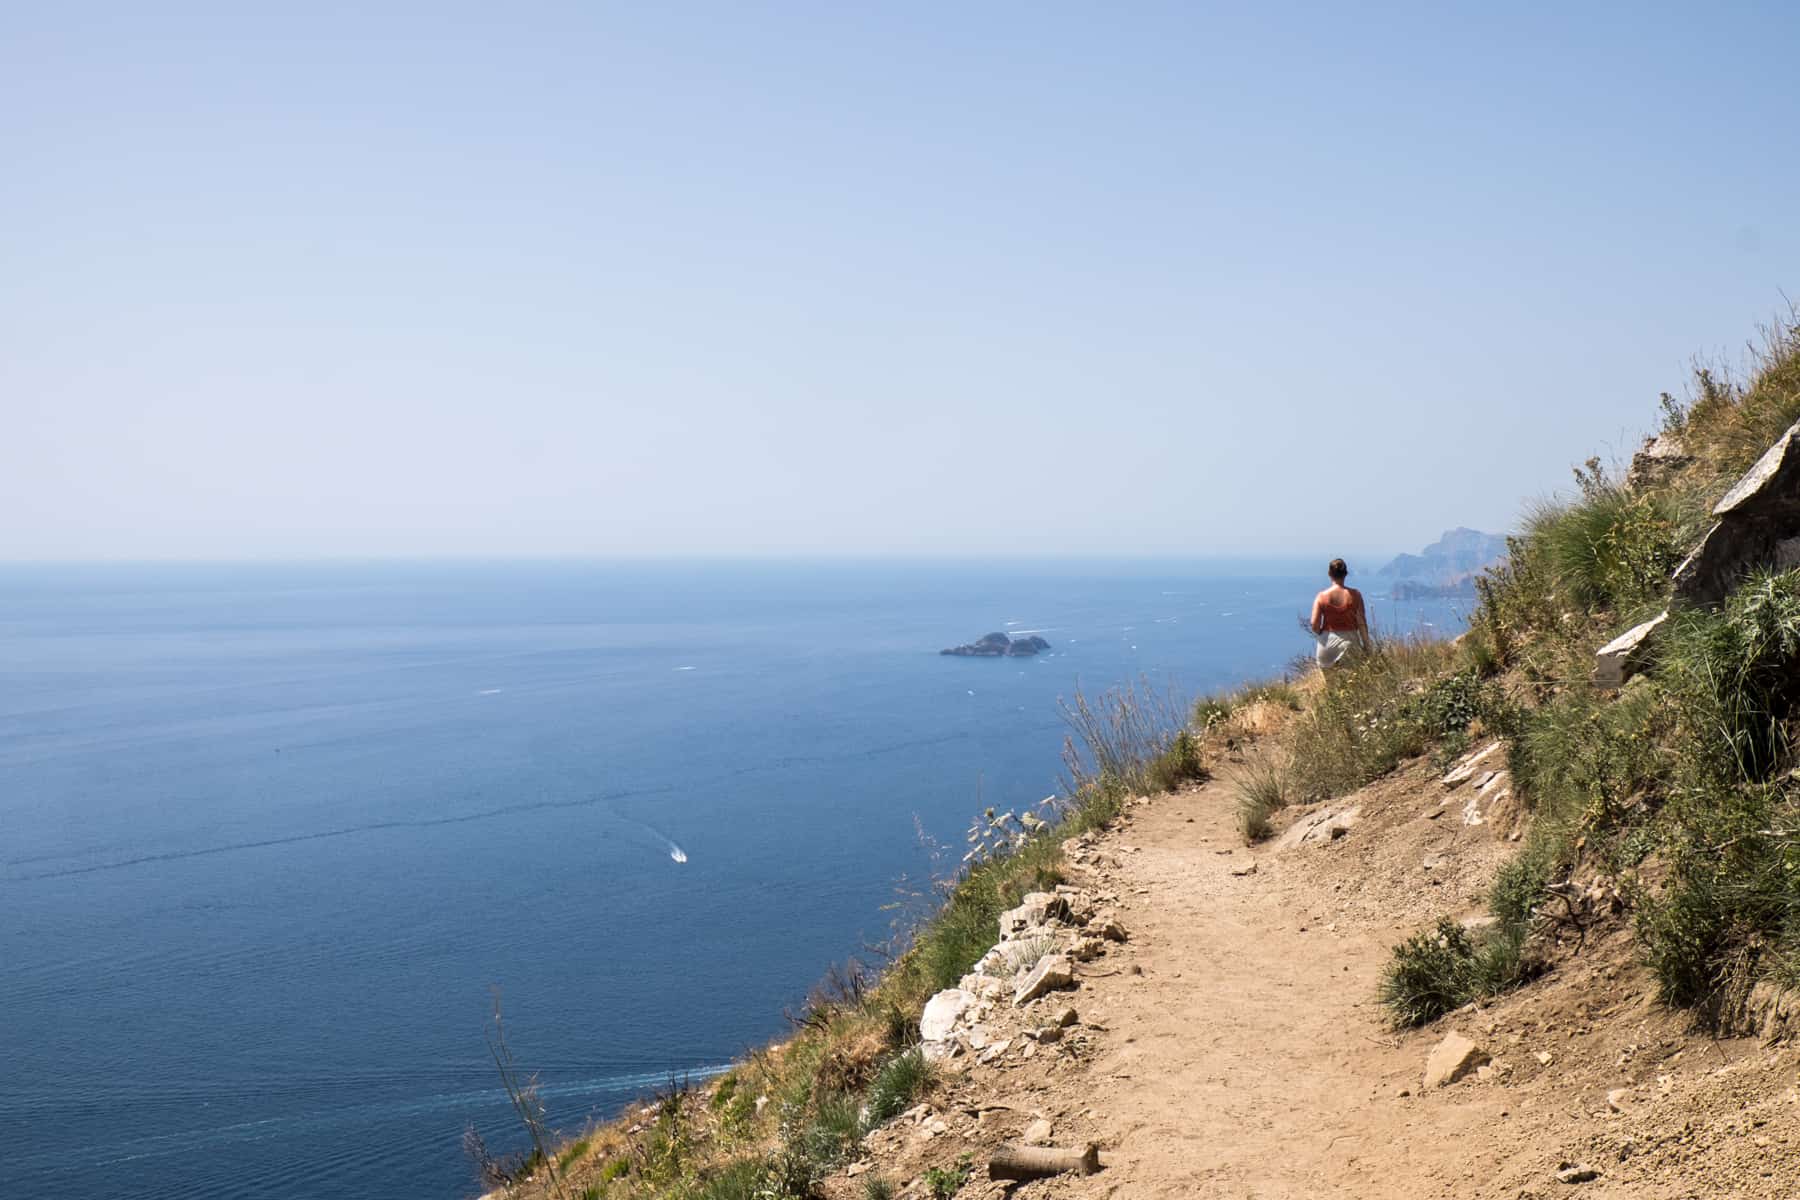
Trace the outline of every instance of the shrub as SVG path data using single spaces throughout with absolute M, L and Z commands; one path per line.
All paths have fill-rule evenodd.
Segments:
M 1791 778 L 1772 784 L 1751 784 L 1684 791 L 1674 802 L 1662 849 L 1669 857 L 1668 881 L 1661 895 L 1643 899 L 1638 916 L 1638 932 L 1666 1003 L 1701 1009 L 1702 1019 L 1711 1019 L 1758 975 L 1781 970 L 1800 940 L 1800 797 Z
M 884 1177 L 870 1175 L 864 1177 L 863 1188 L 864 1200 L 893 1200 L 896 1193 L 893 1184 Z
M 1396 947 L 1380 984 L 1380 1000 L 1390 1009 L 1397 1026 L 1421 1026 L 1465 1004 L 1473 991 L 1473 962 L 1475 950 L 1466 931 L 1454 921 L 1444 917 L 1433 930 L 1418 933 Z
M 1397 1027 L 1421 1026 L 1479 997 L 1493 996 L 1515 985 L 1535 971 L 1524 953 L 1529 929 L 1525 923 L 1501 926 L 1476 940 L 1459 923 L 1444 917 L 1433 929 L 1421 932 L 1397 946 L 1381 981 L 1379 995 Z
M 1477 671 L 1472 669 L 1457 672 L 1432 682 L 1423 693 L 1403 705 L 1401 717 L 1416 724 L 1426 737 L 1437 739 L 1464 732 L 1482 713 L 1488 688 Z
M 1491 887 L 1489 899 L 1489 910 L 1506 929 L 1523 931 L 1529 928 L 1533 909 L 1543 896 L 1545 886 L 1549 881 L 1551 866 L 1545 855 L 1536 844 L 1501 867 Z

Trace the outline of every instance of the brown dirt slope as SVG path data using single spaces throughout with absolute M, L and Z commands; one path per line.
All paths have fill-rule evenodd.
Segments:
M 1788 1197 L 1800 1195 L 1800 1057 L 1793 1048 L 1708 1039 L 1656 1003 L 1650 978 L 1634 961 L 1628 925 L 1616 917 L 1561 948 L 1551 973 L 1489 1007 L 1465 1009 L 1421 1031 L 1393 1032 L 1374 996 L 1392 944 L 1439 917 L 1478 913 L 1494 869 L 1511 851 L 1506 814 L 1472 828 L 1444 808 L 1436 774 L 1419 763 L 1331 808 L 1360 807 L 1360 820 L 1340 837 L 1246 850 L 1232 825 L 1233 798 L 1227 781 L 1141 801 L 1076 866 L 1074 883 L 1115 900 L 1130 940 L 1077 969 L 1078 987 L 1034 1002 L 1015 1023 L 1036 1028 L 1063 1006 L 1075 1006 L 1080 1021 L 1055 1043 L 1017 1036 L 1003 1052 L 957 1057 L 930 1104 L 870 1137 L 863 1159 L 830 1183 L 833 1196 L 862 1196 L 862 1175 L 884 1175 L 905 1195 L 924 1196 L 923 1170 L 974 1155 L 974 1176 L 959 1197 L 1004 1194 L 980 1169 L 986 1151 L 1044 1120 L 1056 1146 L 1101 1145 L 1102 1171 L 1014 1186 L 1012 1197 L 1414 1198 L 1419 1197 Z M 1421 1087 L 1427 1055 L 1452 1029 L 1473 1039 L 1493 1058 L 1487 1070 L 1439 1089 Z M 1559 1167 L 1589 1165 L 1599 1176 L 1577 1185 L 1558 1181 Z M 1292 812 L 1293 823 L 1318 817 L 1319 809 Z

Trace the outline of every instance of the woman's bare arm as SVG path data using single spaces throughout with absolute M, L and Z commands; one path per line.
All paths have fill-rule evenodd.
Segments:
M 1315 635 L 1323 632 L 1323 609 L 1325 593 L 1321 592 L 1315 598 L 1309 624 L 1312 631 Z

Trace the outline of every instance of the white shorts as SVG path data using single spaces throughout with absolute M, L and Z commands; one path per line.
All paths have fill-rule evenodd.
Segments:
M 1317 663 L 1321 669 L 1328 669 L 1341 664 L 1353 652 L 1367 649 L 1366 643 L 1360 631 L 1344 633 L 1328 631 L 1317 635 L 1318 645 L 1315 656 Z

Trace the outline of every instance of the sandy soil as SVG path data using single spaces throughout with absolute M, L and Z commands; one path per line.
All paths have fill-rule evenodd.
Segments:
M 1634 960 L 1628 924 L 1616 917 L 1563 948 L 1550 974 L 1490 1007 L 1466 1009 L 1420 1031 L 1394 1032 L 1374 995 L 1392 944 L 1439 917 L 1479 913 L 1493 869 L 1514 850 L 1507 813 L 1470 828 L 1443 801 L 1438 775 L 1421 763 L 1337 806 L 1358 805 L 1362 819 L 1341 837 L 1311 845 L 1244 848 L 1231 823 L 1232 799 L 1227 781 L 1140 802 L 1099 844 L 1073 882 L 1115 900 L 1130 940 L 1080 968 L 1077 986 L 1004 1017 L 1024 1029 L 1052 1007 L 1074 1005 L 1080 1021 L 1055 1045 L 1015 1036 L 1007 1054 L 960 1058 L 931 1105 L 873 1136 L 855 1175 L 883 1174 L 909 1195 L 923 1195 L 922 1170 L 974 1155 L 974 1176 L 959 1196 L 1300 1198 L 1307 1197 L 1788 1197 L 1800 1195 L 1800 1055 L 1790 1048 L 1708 1039 L 1656 1004 L 1650 979 Z M 1058 1147 L 1098 1142 L 1104 1169 L 1090 1177 L 1064 1176 L 1005 1189 L 982 1172 L 986 1152 L 1046 1119 Z M 1453 1029 L 1473 1039 L 1494 1058 L 1487 1072 L 1426 1092 L 1421 1080 L 1428 1052 Z M 1599 1175 L 1578 1185 L 1558 1181 L 1558 1168 L 1580 1162 Z M 861 1196 L 861 1178 L 834 1179 L 833 1195 Z

